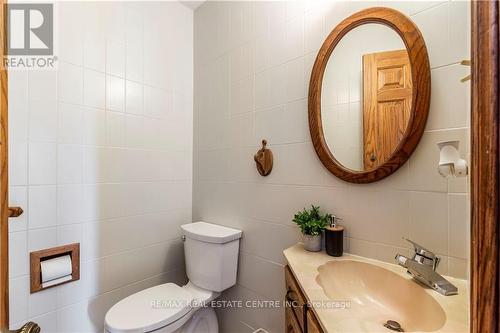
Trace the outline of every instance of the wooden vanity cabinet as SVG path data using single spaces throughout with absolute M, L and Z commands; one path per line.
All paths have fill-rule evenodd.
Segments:
M 285 333 L 324 333 L 315 314 L 310 307 L 304 294 L 301 290 L 298 283 L 289 267 L 285 265 L 285 281 L 286 285 L 285 306 Z

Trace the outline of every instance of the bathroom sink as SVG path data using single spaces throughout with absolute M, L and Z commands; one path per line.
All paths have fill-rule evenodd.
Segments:
M 442 328 L 446 321 L 446 315 L 440 304 L 428 293 L 424 287 L 389 270 L 369 263 L 352 260 L 337 260 L 328 262 L 318 267 L 318 273 L 316 280 L 330 300 L 334 301 L 347 302 L 345 310 L 350 314 L 344 317 L 342 326 L 355 328 L 361 326 L 371 332 L 391 332 L 383 325 L 389 320 L 397 322 L 405 332 L 435 332 Z
M 284 251 L 287 263 L 317 318 L 324 332 L 333 333 L 389 333 L 394 331 L 384 326 L 389 320 L 393 329 L 399 325 L 406 332 L 433 332 L 464 333 L 469 332 L 468 316 L 469 310 L 467 281 L 448 277 L 446 278 L 458 288 L 458 295 L 446 296 L 442 295 L 412 278 L 403 267 L 396 265 L 346 253 L 340 258 L 332 257 L 323 252 L 310 252 L 305 250 L 302 244 L 297 244 Z

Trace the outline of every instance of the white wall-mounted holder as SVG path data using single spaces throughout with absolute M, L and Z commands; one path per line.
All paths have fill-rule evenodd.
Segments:
M 438 166 L 438 171 L 440 175 L 446 178 L 457 177 L 465 177 L 468 173 L 468 165 L 466 160 L 461 158 L 458 150 L 459 146 L 459 141 L 446 141 L 437 143 L 437 145 L 440 150 L 440 158 Z

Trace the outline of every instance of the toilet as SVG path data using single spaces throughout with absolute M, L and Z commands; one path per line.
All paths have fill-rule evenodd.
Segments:
M 105 317 L 105 333 L 112 333 L 218 333 L 218 324 L 215 311 L 209 307 L 211 301 L 217 298 L 223 290 L 228 289 L 236 283 L 236 278 L 239 247 L 239 241 L 242 231 L 204 222 L 196 222 L 182 225 L 186 271 L 189 281 L 186 285 L 181 287 L 173 283 L 167 283 L 146 289 L 124 298 L 109 309 Z

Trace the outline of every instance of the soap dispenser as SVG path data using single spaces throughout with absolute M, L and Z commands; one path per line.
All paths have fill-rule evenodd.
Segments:
M 326 228 L 325 233 L 325 245 L 326 251 L 328 255 L 338 257 L 342 256 L 343 252 L 343 235 L 344 227 L 337 222 L 342 221 L 342 219 L 334 215 L 330 215 L 330 225 Z

